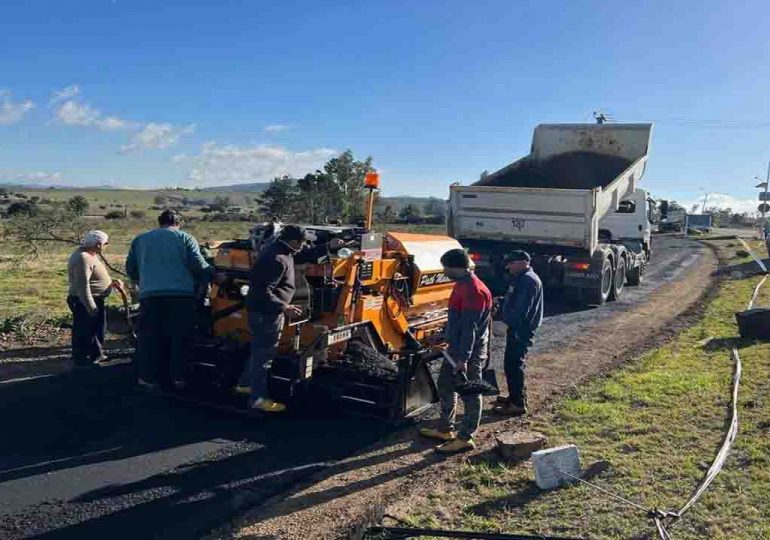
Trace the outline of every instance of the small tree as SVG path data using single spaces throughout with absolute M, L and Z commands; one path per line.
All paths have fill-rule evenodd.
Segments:
M 71 212 L 76 215 L 81 216 L 85 214 L 89 208 L 89 203 L 85 197 L 78 195 L 69 199 L 66 204 L 67 208 Z
M 153 200 L 154 204 L 160 206 L 166 205 L 168 200 L 165 196 L 158 195 L 153 198 Z
M 121 219 L 125 217 L 124 212 L 119 210 L 115 210 L 107 213 L 104 217 L 109 220 Z
M 419 220 L 421 216 L 421 212 L 420 208 L 416 205 L 410 203 L 404 206 L 399 213 L 399 217 L 405 221 L 409 223 L 414 222 Z
M 384 223 L 393 223 L 397 220 L 398 216 L 397 214 L 391 205 L 387 205 L 382 213 L 382 219 Z
M 280 219 L 290 216 L 293 211 L 296 202 L 297 190 L 294 180 L 287 176 L 280 178 L 275 178 L 264 192 L 260 195 L 260 203 L 265 214 Z
M 142 219 L 146 217 L 146 213 L 144 211 L 138 210 L 133 210 L 129 213 L 132 219 Z

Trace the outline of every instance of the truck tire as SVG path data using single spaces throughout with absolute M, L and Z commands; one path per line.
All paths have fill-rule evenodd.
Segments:
M 606 256 L 603 260 L 602 269 L 599 281 L 595 288 L 585 289 L 587 304 L 604 305 L 609 298 L 613 288 L 614 276 L 611 261 Z
M 623 289 L 626 279 L 626 259 L 623 257 L 619 257 L 613 278 L 613 282 L 610 295 L 610 300 L 618 300 L 622 294 Z
M 627 276 L 628 284 L 631 286 L 637 286 L 641 284 L 643 280 L 644 268 L 646 264 L 645 262 L 641 262 L 633 268 L 628 271 Z

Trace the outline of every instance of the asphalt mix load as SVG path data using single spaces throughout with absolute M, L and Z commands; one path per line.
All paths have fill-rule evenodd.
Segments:
M 592 189 L 598 187 L 605 187 L 630 166 L 632 161 L 622 157 L 582 151 L 575 151 L 556 155 L 541 161 L 526 158 L 510 168 L 491 175 L 475 183 L 478 186 L 566 189 Z
M 370 346 L 359 340 L 351 340 L 348 344 L 345 355 L 339 362 L 342 366 L 372 377 L 388 379 L 396 376 L 398 372 L 398 366 L 388 357 L 380 353 Z

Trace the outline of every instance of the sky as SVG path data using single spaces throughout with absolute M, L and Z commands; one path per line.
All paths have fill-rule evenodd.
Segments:
M 756 176 L 765 177 L 770 156 L 770 6 L 764 1 L 650 1 L 641 3 L 594 1 L 379 1 L 353 2 L 283 1 L 5 0 L 0 18 L 0 181 L 153 188 L 163 186 L 197 187 L 264 181 L 283 174 L 303 175 L 349 147 L 357 157 L 373 156 L 386 195 L 446 196 L 450 182 L 473 183 L 482 170 L 495 170 L 528 153 L 533 127 L 542 122 L 591 122 L 594 109 L 607 112 L 618 122 L 655 122 L 648 168 L 642 183 L 655 196 L 691 204 L 710 192 L 709 201 L 747 211 L 757 206 Z

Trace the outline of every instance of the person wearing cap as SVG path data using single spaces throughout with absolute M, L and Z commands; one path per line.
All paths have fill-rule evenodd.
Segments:
M 105 335 L 106 319 L 105 301 L 113 287 L 123 285 L 119 280 L 112 280 L 105 265 L 100 256 L 109 242 L 108 235 L 101 230 L 91 230 L 84 236 L 79 247 L 69 257 L 67 266 L 68 272 L 68 290 L 67 303 L 73 315 L 73 320 L 71 337 L 73 362 L 76 368 L 86 367 L 103 364 L 107 361 L 103 348 Z
M 505 268 L 513 278 L 505 296 L 502 309 L 502 319 L 508 327 L 506 338 L 506 346 L 504 358 L 504 365 L 509 393 L 508 397 L 498 397 L 496 406 L 493 410 L 498 413 L 508 415 L 521 415 L 526 413 L 525 363 L 529 349 L 533 344 L 535 334 L 543 320 L 543 297 L 542 282 L 530 265 L 531 258 L 526 251 L 515 250 L 506 255 L 504 259 Z
M 139 363 L 139 385 L 149 390 L 154 390 L 161 386 L 182 390 L 186 385 L 186 365 L 193 336 L 196 310 L 195 297 L 197 284 L 211 282 L 215 277 L 215 269 L 206 262 L 194 237 L 180 229 L 182 223 L 181 216 L 170 210 L 165 210 L 158 217 L 159 227 L 139 235 L 132 241 L 126 261 L 126 273 L 134 283 L 138 285 L 140 306 L 138 355 Z
M 249 327 L 251 335 L 250 355 L 241 378 L 249 381 L 249 387 L 238 386 L 235 390 L 249 393 L 249 408 L 268 412 L 281 412 L 285 410 L 285 405 L 271 399 L 268 394 L 268 373 L 276 354 L 285 318 L 299 317 L 302 313 L 301 307 L 291 304 L 295 291 L 295 265 L 318 260 L 327 257 L 330 249 L 338 250 L 343 242 L 335 238 L 328 243 L 312 247 L 308 246 L 308 242 L 314 242 L 317 236 L 299 225 L 287 225 L 280 232 L 277 239 L 263 248 L 251 269 L 249 289 L 246 300 Z
M 444 441 L 436 450 L 442 453 L 455 453 L 475 448 L 474 435 L 481 420 L 482 399 L 480 394 L 463 396 L 464 413 L 457 431 L 456 418 L 457 394 L 454 387 L 458 371 L 464 373 L 469 381 L 481 381 L 482 365 L 487 356 L 489 335 L 489 326 L 493 305 L 492 295 L 486 286 L 472 271 L 470 258 L 462 248 L 446 251 L 441 259 L 445 275 L 454 280 L 455 284 L 449 299 L 448 319 L 444 334 L 448 345 L 446 353 L 454 362 L 455 367 L 445 358 L 442 364 L 437 382 L 440 401 L 440 425 L 436 428 L 422 428 L 419 433 L 423 436 Z

